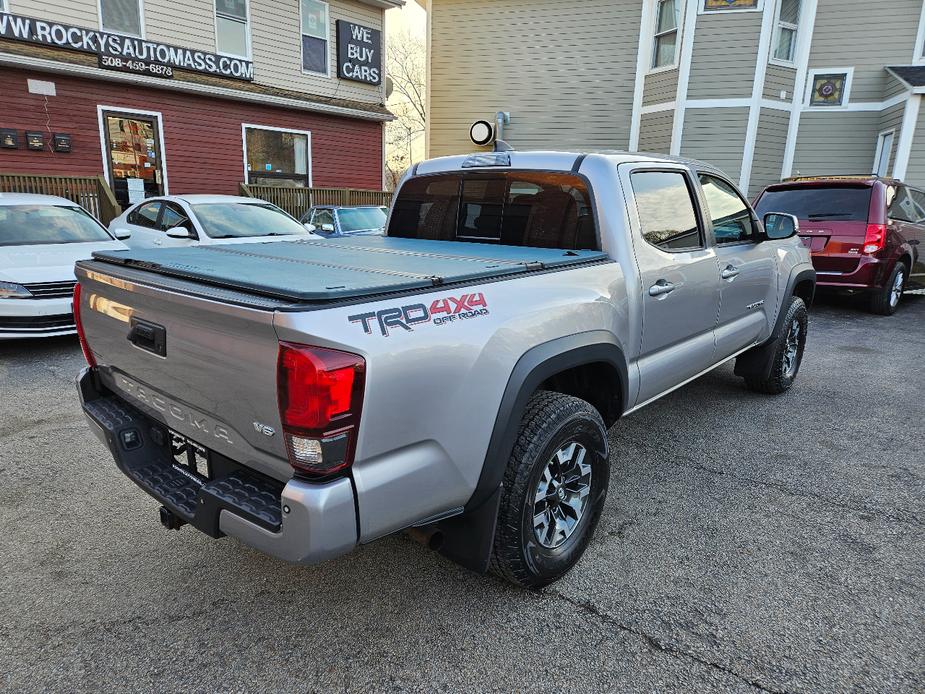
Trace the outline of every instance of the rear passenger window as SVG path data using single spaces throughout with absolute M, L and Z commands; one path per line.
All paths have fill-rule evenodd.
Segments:
M 752 214 L 747 204 L 731 184 L 712 175 L 700 174 L 699 178 L 704 192 L 717 244 L 730 244 L 754 241 L 756 237 Z
M 925 210 L 922 203 L 925 203 L 925 195 L 916 191 L 911 190 L 905 186 L 899 186 L 896 193 L 889 207 L 889 217 L 898 221 L 902 221 L 914 223 L 922 223 L 925 219 Z
M 911 196 L 919 212 L 916 223 L 921 224 L 925 224 L 925 192 L 910 189 Z
M 403 185 L 394 204 L 387 235 L 394 237 L 501 244 L 505 245 L 573 250 L 600 250 L 589 189 L 580 177 L 562 173 L 498 171 L 414 177 Z
M 672 252 L 702 248 L 704 244 L 689 186 L 685 175 L 679 172 L 661 172 L 652 171 L 631 173 L 631 181 L 643 236 L 648 243 L 662 250 Z
M 157 228 L 157 220 L 161 205 L 161 202 L 151 202 L 140 206 L 127 217 L 127 223 L 149 228 Z

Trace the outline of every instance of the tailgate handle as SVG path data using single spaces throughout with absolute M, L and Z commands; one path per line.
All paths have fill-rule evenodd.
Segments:
M 162 357 L 166 357 L 166 327 L 133 317 L 130 322 L 131 327 L 127 338 L 134 346 Z

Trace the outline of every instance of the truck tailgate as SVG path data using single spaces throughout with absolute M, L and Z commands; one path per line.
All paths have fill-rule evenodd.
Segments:
M 174 431 L 214 451 L 283 481 L 291 476 L 282 435 L 268 435 L 268 431 L 280 431 L 276 386 L 278 342 L 273 325 L 273 306 L 244 306 L 202 294 L 185 293 L 143 282 L 145 273 L 85 261 L 76 269 L 81 286 L 81 320 L 89 347 L 95 356 L 105 385 Z

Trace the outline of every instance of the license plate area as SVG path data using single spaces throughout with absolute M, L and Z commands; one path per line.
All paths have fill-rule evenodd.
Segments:
M 171 453 L 173 460 L 173 467 L 188 476 L 192 476 L 201 484 L 208 482 L 212 477 L 212 471 L 211 454 L 209 450 L 184 436 L 173 431 L 169 431 Z

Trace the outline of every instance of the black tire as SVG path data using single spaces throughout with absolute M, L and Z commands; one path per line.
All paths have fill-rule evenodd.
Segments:
M 522 587 L 538 588 L 552 583 L 573 567 L 582 556 L 594 532 L 606 499 L 610 473 L 605 426 L 599 413 L 586 401 L 558 393 L 539 391 L 529 401 L 518 431 L 518 436 L 503 479 L 503 488 L 491 559 L 491 572 Z M 574 459 L 580 457 L 579 447 L 585 450 L 581 465 L 566 465 L 564 470 L 551 461 L 557 452 L 570 450 L 572 442 L 576 444 Z M 544 533 L 534 527 L 534 513 L 537 507 L 550 522 Z M 543 477 L 548 467 L 562 472 L 575 471 L 559 477 L 561 491 L 554 489 L 555 479 Z M 553 532 L 559 525 L 558 517 L 565 523 L 575 522 L 564 539 L 565 530 Z M 590 482 L 584 487 L 586 476 L 577 477 L 586 463 L 590 468 Z M 548 494 L 542 501 L 536 500 L 542 479 Z M 590 489 L 584 501 L 578 500 L 578 487 Z M 572 504 L 583 504 L 576 515 Z
M 776 347 L 771 354 L 771 364 L 766 376 L 745 376 L 746 385 L 753 391 L 768 394 L 780 394 L 788 390 L 793 384 L 799 371 L 805 347 L 808 328 L 808 312 L 804 301 L 798 297 L 791 297 L 790 302 L 785 308 L 785 312 L 780 329 L 780 334 L 776 340 Z M 795 346 L 795 354 L 791 351 Z
M 904 263 L 897 262 L 884 286 L 870 295 L 868 307 L 871 312 L 880 315 L 889 316 L 895 313 L 901 300 L 908 278 L 908 270 Z M 899 288 L 898 295 L 893 293 L 898 280 Z M 897 279 L 901 273 L 901 279 Z

